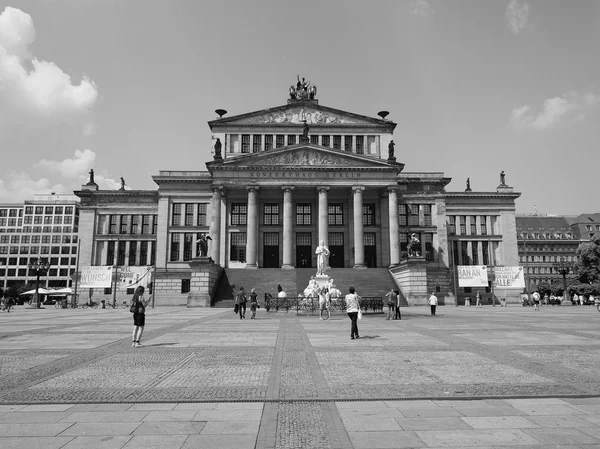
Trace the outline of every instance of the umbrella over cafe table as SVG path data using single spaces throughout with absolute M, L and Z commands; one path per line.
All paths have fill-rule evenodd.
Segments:
M 38 289 L 38 293 L 41 294 L 49 294 L 50 292 L 50 291 L 44 288 L 41 287 Z M 31 295 L 36 293 L 36 290 L 34 289 L 32 290 L 30 290 L 23 293 L 20 294 L 22 295 Z

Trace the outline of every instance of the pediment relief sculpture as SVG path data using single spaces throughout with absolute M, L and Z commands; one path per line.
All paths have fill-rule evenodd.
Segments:
M 249 161 L 248 165 L 265 165 L 282 166 L 280 165 L 305 166 L 332 165 L 341 166 L 365 166 L 364 162 L 353 160 L 346 157 L 319 152 L 312 150 L 299 150 L 295 151 L 258 158 L 254 161 Z
M 306 124 L 357 124 L 360 122 L 348 118 L 341 115 L 330 112 L 325 112 L 314 108 L 304 107 L 296 107 L 279 111 L 275 111 L 250 118 L 248 121 L 251 123 L 272 124 L 303 124 L 306 120 Z

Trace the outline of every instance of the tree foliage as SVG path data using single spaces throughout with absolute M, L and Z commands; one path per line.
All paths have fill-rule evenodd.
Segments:
M 542 298 L 547 294 L 549 295 L 552 293 L 552 289 L 551 285 L 545 282 L 539 282 L 541 283 L 537 284 L 536 289 Z
M 595 296 L 600 294 L 600 233 L 596 233 L 592 238 L 590 242 L 586 242 L 579 245 L 577 252 L 578 260 L 574 267 L 574 272 L 577 280 L 569 287 L 569 291 L 588 296 L 591 294 Z

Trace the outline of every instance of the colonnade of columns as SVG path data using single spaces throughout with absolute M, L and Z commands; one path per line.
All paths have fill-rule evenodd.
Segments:
M 246 268 L 258 268 L 258 227 L 260 214 L 259 209 L 258 186 L 247 186 L 247 229 L 246 252 Z M 365 268 L 363 213 L 363 192 L 366 188 L 361 185 L 352 186 L 353 196 L 354 256 L 354 268 Z M 294 186 L 282 186 L 283 196 L 283 261 L 282 268 L 287 269 L 294 268 L 293 259 L 293 196 Z M 397 187 L 388 187 L 389 221 L 390 266 L 399 265 L 400 259 Z M 210 226 L 210 233 L 212 240 L 210 256 L 216 263 L 220 263 L 220 240 L 222 187 L 214 187 L 212 201 L 212 216 Z M 329 186 L 319 185 L 317 189 L 318 193 L 318 242 L 322 241 L 328 246 L 328 196 Z

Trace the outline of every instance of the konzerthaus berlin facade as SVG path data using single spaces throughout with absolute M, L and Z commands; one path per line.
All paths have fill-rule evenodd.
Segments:
M 453 265 L 519 265 L 515 224 L 515 200 L 520 195 L 502 181 L 496 190 L 488 192 L 447 192 L 445 188 L 451 179 L 440 172 L 405 173 L 401 150 L 394 151 L 393 134 L 397 125 L 381 116 L 374 118 L 323 106 L 301 84 L 285 105 L 218 119 L 207 123 L 212 132 L 213 160 L 206 163 L 207 170 L 195 170 L 182 160 L 183 170 L 164 170 L 153 176 L 158 190 L 134 190 L 102 191 L 92 180 L 75 193 L 81 198 L 80 215 L 81 265 L 154 265 L 157 271 L 154 286 L 157 305 L 185 304 L 189 292 L 190 260 L 196 256 L 196 242 L 202 232 L 211 237 L 208 254 L 216 264 L 226 269 L 291 269 L 316 267 L 315 248 L 322 239 L 332 252 L 328 263 L 332 268 L 359 269 L 389 269 L 401 290 L 409 289 L 396 269 L 406 262 L 408 236 L 414 232 L 420 240 L 420 253 L 427 278 L 425 290 L 434 291 L 447 303 L 454 303 Z M 458 287 L 459 304 L 470 291 Z M 519 292 L 507 292 L 504 296 L 517 298 Z

